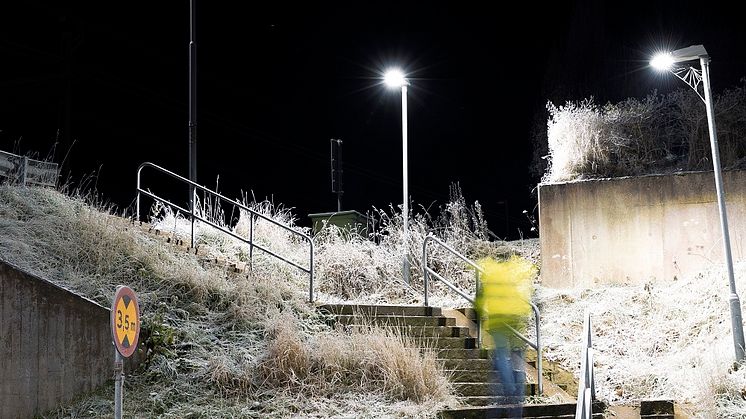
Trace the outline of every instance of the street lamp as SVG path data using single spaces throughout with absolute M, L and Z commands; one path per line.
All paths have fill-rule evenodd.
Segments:
M 656 55 L 650 62 L 651 66 L 661 71 L 669 71 L 692 88 L 705 103 L 708 121 L 713 164 L 721 226 L 723 234 L 723 243 L 731 293 L 729 299 L 735 352 L 737 361 L 743 361 L 746 356 L 744 349 L 745 344 L 740 301 L 736 289 L 724 193 L 718 145 L 715 124 L 709 73 L 710 56 L 702 45 L 694 45 L 689 47 Z M 701 71 L 689 66 L 675 66 L 676 63 L 699 60 Z M 704 96 L 698 92 L 698 87 L 702 83 Z
M 188 164 L 189 180 L 195 184 L 197 181 L 197 108 L 196 89 L 197 85 L 196 72 L 196 21 L 195 0 L 190 0 L 190 35 L 188 55 L 189 59 L 189 67 L 188 76 L 189 80 L 188 97 L 189 102 L 188 109 L 188 149 L 189 157 Z M 191 217 L 191 247 L 195 248 L 194 231 L 194 220 L 196 209 L 196 189 L 190 182 L 189 189 L 190 198 L 189 198 Z
M 384 76 L 384 83 L 391 88 L 401 88 L 402 102 L 402 148 L 403 154 L 402 158 L 403 166 L 403 206 L 402 210 L 403 216 L 403 244 L 404 248 L 403 263 L 403 276 L 404 280 L 408 285 L 410 282 L 410 267 L 408 255 L 409 245 L 409 233 L 408 229 L 409 221 L 409 206 L 408 183 L 408 151 L 407 128 L 407 91 L 409 83 L 402 71 L 397 69 L 393 69 L 386 72 Z

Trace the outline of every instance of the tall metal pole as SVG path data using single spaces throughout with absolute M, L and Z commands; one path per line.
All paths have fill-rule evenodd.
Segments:
M 735 349 L 736 361 L 743 361 L 746 356 L 744 349 L 744 335 L 740 300 L 737 293 L 734 274 L 729 232 L 722 177 L 720 159 L 716 131 L 709 73 L 710 56 L 701 56 L 700 61 L 707 114 L 715 180 L 721 226 L 723 237 L 723 243 L 730 288 L 730 296 L 729 300 L 732 324 L 732 330 Z
M 338 139 L 330 139 L 330 152 L 331 174 L 331 192 L 337 194 L 337 212 L 341 212 L 342 208 L 343 182 L 342 151 L 342 140 Z
M 410 277 L 409 250 L 409 205 L 408 182 L 408 156 L 407 111 L 407 82 L 401 85 L 402 99 L 402 139 L 403 161 L 403 230 L 404 228 L 403 237 L 404 252 L 403 263 L 403 276 L 404 280 L 407 284 L 411 284 Z
M 196 73 L 196 25 L 195 0 L 190 0 L 190 31 L 189 54 L 189 119 L 188 123 L 189 151 L 189 180 L 196 183 L 197 181 L 197 128 Z M 194 220 L 196 199 L 194 186 L 190 185 L 190 195 L 189 199 L 191 215 L 191 247 L 194 248 Z
M 342 196 L 344 192 L 343 187 L 343 172 L 342 149 L 342 140 L 337 139 L 337 177 L 338 181 L 337 202 L 337 211 L 340 212 L 342 211 Z

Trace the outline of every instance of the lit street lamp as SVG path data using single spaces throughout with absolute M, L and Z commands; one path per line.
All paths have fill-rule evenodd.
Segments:
M 723 243 L 731 293 L 729 299 L 735 352 L 737 361 L 743 361 L 745 357 L 744 346 L 744 335 L 740 302 L 736 289 L 724 193 L 718 145 L 715 124 L 709 73 L 710 56 L 702 45 L 694 45 L 689 47 L 656 55 L 650 62 L 651 66 L 662 71 L 668 71 L 689 85 L 700 97 L 705 103 L 708 121 L 713 164 L 721 226 L 723 237 Z M 676 63 L 685 62 L 699 60 L 701 71 L 689 66 L 675 66 Z M 700 94 L 697 88 L 702 82 L 704 95 Z
M 403 244 L 404 248 L 403 263 L 403 276 L 404 280 L 408 285 L 410 282 L 410 267 L 408 254 L 409 246 L 409 233 L 408 229 L 409 221 L 408 169 L 408 151 L 407 128 L 407 91 L 409 83 L 402 72 L 396 69 L 393 69 L 386 72 L 384 76 L 384 83 L 391 88 L 401 88 L 402 102 L 402 145 L 403 155 L 402 159 L 403 163 L 403 206 L 402 210 L 403 218 Z

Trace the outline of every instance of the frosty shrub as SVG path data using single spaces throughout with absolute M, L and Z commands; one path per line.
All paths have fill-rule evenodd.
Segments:
M 411 284 L 403 283 L 402 272 L 404 250 L 402 210 L 391 206 L 387 209 L 373 208 L 370 215 L 376 228 L 367 234 L 356 231 L 342 231 L 334 225 L 326 224 L 314 238 L 315 249 L 314 264 L 317 298 L 327 302 L 345 302 L 402 304 L 421 304 L 423 300 L 422 247 L 425 238 L 430 232 L 473 261 L 483 257 L 505 258 L 515 254 L 532 257 L 513 244 L 489 240 L 490 233 L 479 202 L 468 204 L 458 184 L 450 185 L 450 199 L 431 214 L 424 207 L 410 213 L 408 252 L 412 269 Z M 308 266 L 308 244 L 286 230 L 270 222 L 254 218 L 254 242 L 302 266 Z M 198 222 L 195 226 L 195 240 L 210 256 L 246 262 L 250 261 L 248 244 L 229 236 L 208 225 Z M 464 262 L 437 246 L 428 246 L 429 266 L 467 292 L 474 293 L 476 285 L 474 271 Z M 200 205 L 199 211 L 202 216 L 241 237 L 249 238 L 251 215 L 242 210 L 229 211 L 230 219 L 217 204 L 207 202 Z M 279 272 L 291 278 L 298 287 L 309 286 L 307 274 L 255 248 L 251 262 L 254 272 L 273 274 Z M 244 195 L 242 204 L 275 221 L 299 231 L 309 234 L 308 229 L 297 226 L 295 217 L 290 210 L 266 200 L 262 201 L 250 200 Z M 156 206 L 151 220 L 158 228 L 184 238 L 189 238 L 190 228 L 187 220 L 164 207 Z M 470 304 L 438 282 L 432 282 L 430 291 L 434 305 L 463 306 Z
M 543 178 L 543 182 L 557 182 L 588 178 L 613 177 L 701 170 L 711 170 L 712 166 L 705 106 L 693 91 L 681 89 L 665 95 L 654 92 L 642 99 L 633 98 L 617 103 L 598 104 L 591 98 L 558 106 L 550 102 L 546 105 L 549 114 L 546 136 L 548 147 L 548 166 Z M 746 162 L 746 78 L 739 86 L 724 91 L 715 98 L 716 124 L 722 165 L 725 169 L 743 167 Z
M 458 185 L 451 185 L 449 201 L 439 208 L 435 216 L 430 215 L 424 208 L 410 215 L 408 252 L 411 266 L 411 284 L 404 284 L 402 277 L 404 232 L 402 213 L 391 206 L 388 210 L 376 209 L 372 215 L 376 220 L 377 229 L 367 237 L 356 234 L 342 234 L 335 226 L 327 225 L 315 238 L 317 249 L 316 270 L 319 280 L 319 289 L 325 300 L 340 300 L 370 303 L 407 304 L 419 304 L 423 303 L 422 246 L 425 238 L 430 232 L 473 261 L 486 256 L 506 258 L 514 254 L 521 254 L 522 250 L 505 242 L 488 240 L 489 230 L 478 201 L 469 206 Z M 467 293 L 475 293 L 475 272 L 465 263 L 440 247 L 429 245 L 428 250 L 428 265 Z M 431 279 L 430 294 L 432 304 L 454 307 L 468 306 L 468 302 L 440 283 Z

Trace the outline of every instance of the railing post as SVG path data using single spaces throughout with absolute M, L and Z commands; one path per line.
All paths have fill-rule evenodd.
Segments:
M 137 183 L 136 208 L 135 221 L 139 223 L 140 217 L 140 206 L 141 192 L 140 194 L 141 186 L 141 175 L 142 165 L 139 169 L 138 167 L 137 176 Z
M 254 232 L 253 228 L 254 224 L 254 220 L 255 216 L 253 212 L 250 212 L 249 243 L 249 262 L 250 270 L 253 274 L 253 250 Z
M 591 394 L 591 403 L 595 398 L 595 389 L 593 361 L 594 353 L 593 355 L 592 342 L 591 325 L 590 312 L 587 317 L 588 327 L 587 343 L 588 359 L 588 371 L 589 387 Z
M 592 339 L 590 320 L 590 313 L 586 312 L 584 316 L 583 339 L 581 359 L 581 363 L 580 380 L 578 388 L 578 394 L 575 419 L 582 418 L 591 418 L 592 410 L 592 404 L 595 399 L 595 388 L 593 368 Z
M 28 162 L 29 160 L 27 156 L 23 156 L 22 159 L 21 176 L 21 182 L 22 186 L 26 187 L 27 183 L 27 178 Z
M 482 335 L 481 324 L 481 316 L 475 311 L 475 317 L 477 340 L 477 344 L 480 349 L 483 347 Z
M 533 304 L 531 305 L 534 310 L 535 319 L 537 354 L 537 383 L 538 391 L 539 395 L 543 395 L 543 354 L 543 346 L 541 341 L 540 328 L 540 313 L 537 307 Z
M 589 419 L 593 418 L 592 417 L 592 407 L 591 390 L 587 388 L 585 391 L 584 402 L 585 400 L 584 409 L 584 418 Z
M 314 287 L 314 264 L 313 266 L 314 246 L 313 239 L 309 238 L 310 252 L 310 257 L 309 276 L 310 280 L 309 287 L 309 302 L 312 303 L 314 302 L 313 285 Z
M 589 349 L 588 355 L 589 373 L 589 383 L 590 397 L 591 395 L 590 402 L 596 399 L 595 390 L 595 375 L 593 367 L 594 357 L 592 349 Z
M 427 235 L 423 242 L 423 258 L 422 263 L 423 275 L 424 297 L 424 304 L 426 307 L 429 306 L 428 296 L 429 286 L 428 270 L 427 257 L 427 243 L 431 235 Z
M 194 228 L 196 205 L 196 189 L 194 185 L 190 184 L 190 209 L 191 215 L 190 213 L 191 227 L 191 248 L 194 249 L 195 247 Z M 206 218 L 208 217 L 203 217 Z
M 479 348 L 482 348 L 481 320 L 479 314 L 475 309 L 475 314 L 477 330 L 477 343 Z M 480 274 L 479 270 L 475 269 L 475 296 L 479 295 L 481 285 L 480 278 Z

